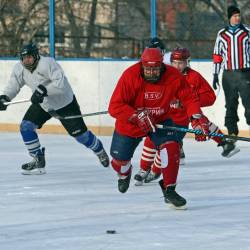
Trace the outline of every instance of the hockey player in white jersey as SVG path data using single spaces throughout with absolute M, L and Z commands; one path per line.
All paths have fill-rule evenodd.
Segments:
M 20 130 L 24 143 L 33 159 L 32 161 L 22 165 L 22 174 L 42 174 L 46 173 L 45 168 L 45 149 L 40 144 L 36 130 L 41 128 L 45 122 L 49 120 L 52 116 L 49 112 L 51 110 L 55 111 L 61 117 L 81 114 L 80 108 L 75 97 L 71 87 L 61 67 L 53 58 L 41 56 L 37 47 L 34 43 L 30 43 L 22 47 L 20 54 L 20 61 L 14 67 L 8 84 L 4 89 L 2 95 L 0 95 L 0 110 L 6 110 L 5 102 L 11 101 L 19 92 L 24 85 L 30 87 L 33 93 L 31 97 L 31 104 L 24 116 L 20 126 Z M 77 119 L 59 120 L 68 133 L 80 143 L 93 151 L 98 157 L 104 167 L 109 167 L 109 158 L 101 142 L 86 126 L 82 118 L 75 118 Z

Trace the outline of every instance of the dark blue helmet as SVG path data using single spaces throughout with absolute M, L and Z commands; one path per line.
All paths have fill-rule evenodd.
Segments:
M 161 51 L 163 55 L 165 52 L 165 47 L 163 43 L 159 38 L 155 37 L 151 39 L 150 39 L 146 47 L 151 48 L 159 48 Z
M 24 67 L 31 71 L 31 72 L 34 71 L 37 65 L 40 58 L 39 51 L 38 47 L 34 43 L 30 43 L 23 46 L 20 52 L 20 59 Z M 30 55 L 34 58 L 34 62 L 31 64 L 24 64 L 23 62 L 23 58 L 28 55 Z

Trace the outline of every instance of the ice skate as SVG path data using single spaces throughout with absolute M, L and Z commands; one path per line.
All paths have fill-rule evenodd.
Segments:
M 119 176 L 118 183 L 118 189 L 121 193 L 125 193 L 128 190 L 130 182 L 131 176 L 131 170 L 129 174 L 129 175 L 126 176 L 122 175 L 117 175 Z
M 104 167 L 108 167 L 110 162 L 109 159 L 109 158 L 105 150 L 103 149 L 98 153 L 95 154 L 98 156 L 100 162 Z
M 147 176 L 149 174 L 150 170 L 146 171 L 140 168 L 140 169 L 136 175 L 134 177 L 135 181 L 136 179 L 135 186 L 139 186 L 143 185 L 143 182 Z
M 177 186 L 169 186 L 165 189 L 163 185 L 163 180 L 161 180 L 160 179 L 159 184 L 162 190 L 164 197 L 164 201 L 174 207 L 175 209 L 180 210 L 185 210 L 186 208 L 186 202 L 185 198 L 181 197 L 175 190 L 175 187 Z
M 152 182 L 153 181 L 159 178 L 161 174 L 156 173 L 151 170 L 147 176 L 146 177 L 144 181 L 146 183 Z
M 41 175 L 46 173 L 45 166 L 46 165 L 45 158 L 45 148 L 42 148 L 42 153 L 37 155 L 33 156 L 33 160 L 30 162 L 22 165 L 22 174 L 25 175 Z
M 235 140 L 227 139 L 222 143 L 223 152 L 220 154 L 224 157 L 229 158 L 231 157 L 240 151 L 240 149 L 236 147 Z

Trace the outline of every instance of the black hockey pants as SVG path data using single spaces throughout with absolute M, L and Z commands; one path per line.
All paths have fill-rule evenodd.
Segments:
M 225 121 L 225 126 L 227 127 L 229 135 L 233 133 L 237 135 L 238 133 L 238 128 L 237 123 L 239 120 L 238 113 L 237 113 L 239 101 L 238 100 L 240 95 L 242 102 L 245 109 L 245 113 L 244 113 L 246 120 L 247 124 L 250 125 L 250 69 L 243 71 L 244 70 L 227 71 L 223 71 L 222 84 L 225 95 L 226 110 Z

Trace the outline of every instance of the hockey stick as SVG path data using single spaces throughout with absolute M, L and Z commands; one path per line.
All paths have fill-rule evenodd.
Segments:
M 162 125 L 158 124 L 155 126 L 158 128 L 168 129 L 169 130 L 191 133 L 199 135 L 204 135 L 201 130 L 198 130 L 186 128 L 181 127 L 167 126 Z M 214 132 L 210 132 L 208 136 L 217 137 L 226 138 L 234 140 L 237 140 L 250 142 L 250 138 L 246 137 L 242 137 L 230 135 L 216 133 Z
M 30 99 L 24 99 L 22 100 L 12 101 L 8 102 L 4 102 L 4 105 L 9 105 L 21 103 L 30 102 Z
M 84 117 L 93 116 L 97 115 L 108 114 L 108 111 L 103 111 L 91 113 L 82 114 L 78 115 L 66 116 L 61 116 L 58 114 L 57 113 L 55 110 L 49 110 L 48 113 L 53 117 L 57 119 L 62 120 L 72 119 Z

